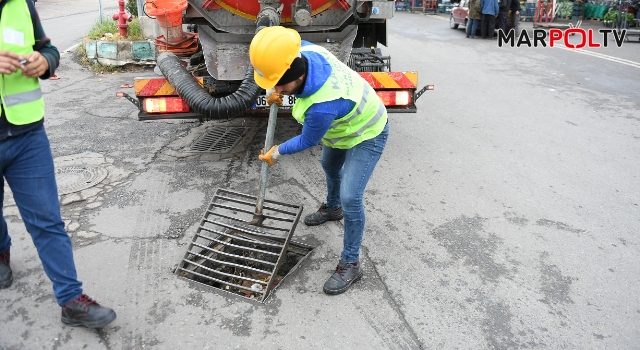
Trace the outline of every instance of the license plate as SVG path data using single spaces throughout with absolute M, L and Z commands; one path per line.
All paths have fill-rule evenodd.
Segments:
M 296 97 L 288 95 L 283 95 L 282 100 L 283 103 L 281 107 L 292 107 L 296 100 Z M 266 95 L 260 95 L 257 100 L 256 103 L 256 108 L 267 108 L 269 107 L 266 101 Z

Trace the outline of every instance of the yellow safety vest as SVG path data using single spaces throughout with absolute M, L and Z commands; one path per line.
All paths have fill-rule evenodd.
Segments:
M 304 123 L 306 110 L 313 104 L 335 100 L 342 98 L 355 102 L 354 108 L 345 116 L 334 121 L 322 140 L 323 144 L 332 148 L 349 149 L 366 140 L 374 138 L 381 133 L 387 122 L 387 110 L 373 88 L 357 73 L 341 62 L 327 50 L 317 45 L 308 45 L 301 48 L 301 52 L 308 51 L 319 53 L 328 61 L 332 68 L 332 72 L 327 80 L 319 90 L 311 96 L 297 99 L 292 110 L 293 117 L 301 123 Z
M 16 125 L 25 125 L 41 120 L 44 116 L 44 102 L 38 78 L 29 78 L 22 75 L 22 71 L 18 69 L 15 73 L 7 75 L 0 75 L 0 95 L 1 101 L 0 108 L 10 123 Z M 0 50 L 7 51 L 24 56 L 32 53 L 35 42 L 33 24 L 26 0 L 6 0 L 0 20 Z

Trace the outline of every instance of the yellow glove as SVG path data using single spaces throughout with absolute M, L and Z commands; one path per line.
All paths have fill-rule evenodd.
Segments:
M 265 155 L 264 153 L 264 149 L 262 149 L 259 158 L 262 161 L 268 163 L 269 167 L 275 165 L 280 155 L 279 150 L 279 145 L 275 145 L 271 147 L 271 148 Z
M 283 102 L 282 99 L 283 95 L 275 92 L 273 89 L 271 89 L 267 91 L 267 93 L 268 97 L 267 97 L 266 101 L 269 106 L 275 103 L 279 106 L 282 106 Z

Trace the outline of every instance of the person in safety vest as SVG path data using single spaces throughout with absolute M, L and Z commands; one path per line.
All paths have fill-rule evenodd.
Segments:
M 322 203 L 318 211 L 305 217 L 304 221 L 307 226 L 319 225 L 328 221 L 344 219 L 344 231 L 343 248 L 335 273 L 324 284 L 323 291 L 328 294 L 339 294 L 344 292 L 363 275 L 359 258 L 365 223 L 365 215 L 363 203 L 364 190 L 384 149 L 389 133 L 386 108 L 374 90 L 364 79 L 324 48 L 302 40 L 297 31 L 279 26 L 262 28 L 255 36 L 250 45 L 250 60 L 255 70 L 254 77 L 257 84 L 267 90 L 273 89 L 274 94 L 269 96 L 269 102 L 276 102 L 283 94 L 298 97 L 292 108 L 292 116 L 303 125 L 301 134 L 273 147 L 258 158 L 273 167 L 281 155 L 297 153 L 323 143 L 321 163 L 325 173 L 327 188 L 326 203 Z
M 82 284 L 77 278 L 70 238 L 65 229 L 61 215 L 52 154 L 44 126 L 44 102 L 38 79 L 46 79 L 53 76 L 61 58 L 57 48 L 50 43 L 50 39 L 45 35 L 33 2 L 29 0 L 0 0 L 0 174 L 12 190 L 14 199 L 27 229 L 36 247 L 45 272 L 53 284 L 53 290 L 58 304 L 62 307 L 61 319 L 66 325 L 94 328 L 104 327 L 116 318 L 115 312 L 98 304 L 83 293 Z M 0 289 L 9 288 L 14 280 L 10 264 L 10 252 L 11 240 L 4 217 L 0 215 Z

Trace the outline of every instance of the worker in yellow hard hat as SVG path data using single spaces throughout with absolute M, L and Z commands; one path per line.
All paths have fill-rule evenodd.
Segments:
M 303 125 L 301 134 L 273 147 L 264 154 L 259 155 L 259 159 L 273 166 L 282 155 L 297 153 L 323 143 L 321 163 L 326 176 L 327 192 L 326 202 L 322 203 L 318 211 L 305 217 L 305 224 L 311 226 L 344 218 L 344 235 L 343 248 L 336 270 L 324 285 L 323 289 L 326 294 L 340 294 L 361 278 L 360 249 L 365 227 L 365 213 L 363 203 L 364 190 L 383 151 L 389 134 L 386 108 L 375 92 L 364 79 L 324 48 L 302 40 L 297 31 L 279 26 L 261 29 L 253 39 L 250 46 L 250 60 L 255 70 L 254 79 L 261 88 L 274 90 L 276 94 L 292 95 L 298 97 L 292 109 L 292 116 Z

